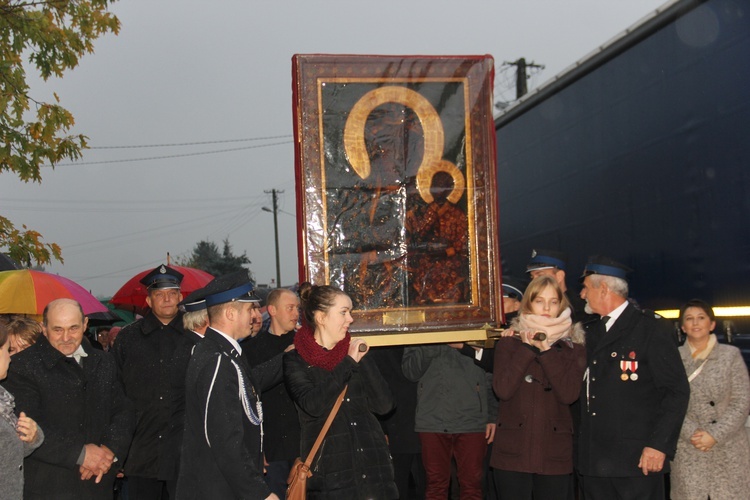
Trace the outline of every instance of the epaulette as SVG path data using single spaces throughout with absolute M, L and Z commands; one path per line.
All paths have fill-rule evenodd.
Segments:
M 643 315 L 650 318 L 657 319 L 664 319 L 664 317 L 655 312 L 655 311 L 647 309 L 639 309 L 642 315 Z

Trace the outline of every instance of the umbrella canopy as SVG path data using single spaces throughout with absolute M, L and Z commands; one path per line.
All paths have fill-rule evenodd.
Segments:
M 110 304 L 108 299 L 105 299 L 101 301 L 109 311 L 106 312 L 100 312 L 89 314 L 89 327 L 108 326 L 124 326 L 135 321 L 135 315 L 131 312 L 116 308 L 114 305 Z
M 85 289 L 73 281 L 61 276 L 35 270 L 23 269 L 23 270 L 0 271 L 0 313 L 41 315 L 45 307 L 50 301 L 61 298 L 69 298 L 78 301 L 81 305 L 85 314 L 90 314 L 96 312 L 104 312 L 108 310 L 100 301 Z
M 0 253 L 0 271 L 13 270 L 21 269 L 20 265 L 4 253 Z
M 110 301 L 110 303 L 124 310 L 143 312 L 148 308 L 146 301 L 147 293 L 146 287 L 139 281 L 148 274 L 153 269 L 148 269 L 139 273 L 126 282 L 114 295 Z M 203 287 L 215 277 L 204 271 L 194 268 L 170 265 L 171 268 L 183 274 L 183 279 L 181 283 L 181 293 L 185 296 L 198 289 Z

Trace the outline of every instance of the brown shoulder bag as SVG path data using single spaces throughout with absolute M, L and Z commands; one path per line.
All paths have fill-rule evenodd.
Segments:
M 340 407 L 348 387 L 349 386 L 345 386 L 336 401 L 309 454 L 304 462 L 298 457 L 295 461 L 290 471 L 288 479 L 287 500 L 304 500 L 306 496 L 307 479 L 312 476 L 310 466 L 328 430 Z

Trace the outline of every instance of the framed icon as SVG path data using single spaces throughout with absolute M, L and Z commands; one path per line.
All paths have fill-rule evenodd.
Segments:
M 475 330 L 502 322 L 501 308 L 494 124 L 492 114 L 493 62 L 490 56 L 444 57 L 316 55 L 294 55 L 293 80 L 300 277 L 315 284 L 329 284 L 342 289 L 353 299 L 355 321 L 349 330 L 362 334 L 385 334 Z

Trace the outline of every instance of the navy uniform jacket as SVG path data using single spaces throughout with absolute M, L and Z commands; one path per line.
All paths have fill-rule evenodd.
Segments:
M 185 427 L 176 495 L 178 499 L 224 500 L 229 499 L 264 499 L 272 493 L 263 479 L 263 458 L 261 444 L 261 426 L 251 420 L 259 416 L 258 405 L 260 390 L 282 380 L 281 355 L 251 371 L 227 339 L 212 329 L 208 329 L 204 339 L 196 345 L 187 369 L 185 407 Z M 251 417 L 247 415 L 240 395 L 241 383 Z
M 43 335 L 36 343 L 13 357 L 8 376 L 3 385 L 15 398 L 17 412 L 23 411 L 37 422 L 44 431 L 45 437 L 44 443 L 24 460 L 25 476 L 24 499 L 111 499 L 113 485 L 118 466 L 127 454 L 135 424 L 135 418 L 132 404 L 125 396 L 118 378 L 115 362 L 110 354 L 92 348 L 85 339 L 82 344 L 88 356 L 82 359 L 81 367 L 74 359 L 65 356 L 50 344 Z M 84 444 L 106 445 L 120 461 L 112 466 L 99 484 L 92 479 L 81 481 L 77 461 Z
M 626 477 L 643 476 L 638 464 L 644 447 L 651 447 L 668 455 L 661 474 L 669 471 L 669 458 L 674 456 L 677 441 L 689 400 L 689 386 L 669 322 L 655 318 L 653 314 L 637 310 L 633 305 L 629 305 L 606 333 L 600 321 L 587 325 L 588 378 L 584 377 L 580 398 L 581 415 L 578 456 L 578 469 L 581 474 L 600 477 Z
M 182 327 L 182 313 L 178 314 L 168 325 L 163 325 L 150 311 L 145 317 L 123 328 L 117 337 L 112 350 L 121 374 L 126 395 L 132 400 L 135 406 L 137 421 L 135 433 L 129 454 L 124 464 L 125 475 L 165 479 L 160 474 L 173 462 L 176 451 L 170 454 L 166 444 L 175 397 L 173 381 L 183 377 L 193 343 Z

